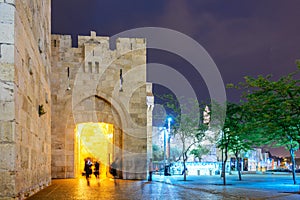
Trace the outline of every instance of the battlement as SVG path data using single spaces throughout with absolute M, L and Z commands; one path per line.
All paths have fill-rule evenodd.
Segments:
M 114 51 L 114 50 L 123 52 L 123 51 L 143 49 L 146 48 L 146 39 L 144 38 L 120 38 L 116 39 L 115 43 L 116 45 L 116 49 L 110 49 L 110 37 L 104 36 L 97 36 L 95 31 L 91 31 L 91 32 L 90 36 L 86 36 L 78 35 L 78 48 L 82 48 L 88 46 L 100 48 L 102 49 Z M 51 41 L 51 46 L 55 48 L 55 47 L 66 48 L 72 48 L 72 39 L 70 35 L 64 35 L 52 34 Z
M 51 37 L 51 47 L 57 48 L 56 47 L 68 48 L 72 48 L 72 40 L 71 35 L 64 35 L 52 34 Z
M 85 45 L 102 46 L 108 49 L 109 49 L 109 37 L 101 36 L 96 36 L 96 32 L 92 31 L 90 36 L 84 36 L 78 35 L 78 47 L 84 47 Z
M 52 55 L 57 56 L 61 60 L 72 62 L 72 57 L 76 57 L 83 61 L 80 71 L 84 73 L 101 73 L 112 61 L 116 61 L 120 56 L 133 55 L 134 62 L 138 63 L 143 64 L 145 63 L 146 49 L 146 39 L 142 38 L 117 38 L 115 42 L 116 47 L 113 51 L 110 47 L 110 37 L 100 36 L 96 36 L 96 32 L 92 31 L 91 32 L 90 36 L 78 36 L 78 47 L 73 49 L 72 44 L 72 39 L 70 35 L 58 35 L 54 34 L 51 39 Z M 121 64 L 127 69 L 129 69 L 132 62 L 133 61 L 129 60 Z

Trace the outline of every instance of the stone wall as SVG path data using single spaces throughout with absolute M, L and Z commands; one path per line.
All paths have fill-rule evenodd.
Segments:
M 154 96 L 152 92 L 152 83 L 147 83 L 146 87 L 147 97 L 147 157 L 148 163 L 151 157 L 152 159 L 153 152 L 152 147 L 153 147 L 152 143 L 153 145 L 153 121 L 152 121 L 154 105 Z
M 147 148 L 147 105 L 146 98 L 147 94 L 146 89 L 146 43 L 145 39 L 139 38 L 119 38 L 116 42 L 116 50 L 109 49 L 109 38 L 97 36 L 95 32 L 91 32 L 91 36 L 78 36 L 78 48 L 71 48 L 71 37 L 67 35 L 52 35 L 52 74 L 51 78 L 52 102 L 52 177 L 57 178 L 70 178 L 76 175 L 76 155 L 74 132 L 76 124 L 87 122 L 99 122 L 110 123 L 114 125 L 114 137 L 113 158 L 122 157 L 122 163 L 123 179 L 142 179 L 146 178 Z M 123 80 L 122 85 L 120 79 L 121 75 Z M 68 77 L 68 68 L 69 70 L 69 80 Z
M 13 4 L 7 3 L 2 0 L 0 3 L 0 106 L 0 168 L 0 199 L 3 199 L 16 196 L 15 189 L 15 147 L 15 127 L 16 125 L 15 120 L 14 83 L 14 45 L 15 41 L 14 36 L 14 21 L 15 5 Z
M 18 0 L 0 0 L 0 95 L 0 155 L 0 199 L 22 199 L 34 193 L 44 187 L 50 184 L 51 180 L 51 172 L 50 168 L 51 164 L 51 132 L 50 127 L 51 112 L 50 85 L 49 81 L 50 59 L 50 0 L 43 1 L 35 0 L 26 0 L 22 1 Z M 39 108 L 43 108 L 46 113 L 39 116 Z

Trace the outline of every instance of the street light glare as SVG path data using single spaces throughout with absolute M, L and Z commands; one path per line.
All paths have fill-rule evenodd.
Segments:
M 169 122 L 173 120 L 172 119 L 171 117 L 168 117 L 168 120 Z

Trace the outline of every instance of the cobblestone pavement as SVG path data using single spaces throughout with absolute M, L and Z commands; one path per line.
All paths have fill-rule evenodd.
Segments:
M 222 179 L 218 176 L 188 176 L 187 181 L 183 181 L 183 176 L 164 176 L 154 175 L 152 182 L 136 180 L 116 180 L 108 178 L 98 181 L 93 177 L 89 187 L 84 178 L 74 179 L 53 179 L 52 185 L 32 196 L 27 199 L 32 200 L 58 200 L 62 199 L 85 200 L 103 199 L 110 200 L 121 199 L 119 200 L 162 199 L 170 200 L 185 199 L 189 200 L 196 199 L 226 199 L 230 200 L 241 199 L 270 199 L 275 200 L 286 199 L 291 200 L 295 199 L 299 200 L 300 196 L 299 192 L 300 186 L 292 184 L 292 180 L 291 176 L 281 175 L 244 175 L 242 181 L 238 181 L 236 176 L 228 176 L 226 186 L 222 186 Z M 297 181 L 300 182 L 300 177 Z

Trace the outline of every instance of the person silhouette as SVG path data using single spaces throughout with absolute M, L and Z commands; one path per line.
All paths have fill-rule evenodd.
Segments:
M 90 176 L 92 173 L 92 165 L 93 165 L 90 159 L 91 158 L 88 158 L 85 160 L 85 164 L 84 169 L 86 177 L 88 187 L 90 184 L 90 179 L 89 181 L 90 177 Z
M 149 176 L 148 181 L 152 181 L 152 174 L 154 170 L 153 169 L 153 165 L 152 158 L 150 158 L 148 166 L 149 170 Z
M 117 170 L 119 166 L 119 160 L 117 157 L 110 166 L 110 172 L 111 174 L 114 178 L 114 184 L 117 185 L 116 178 L 117 180 L 118 175 Z
M 94 164 L 94 174 L 97 179 L 99 179 L 99 173 L 100 175 L 99 168 L 100 170 L 100 165 L 98 161 L 97 160 Z

